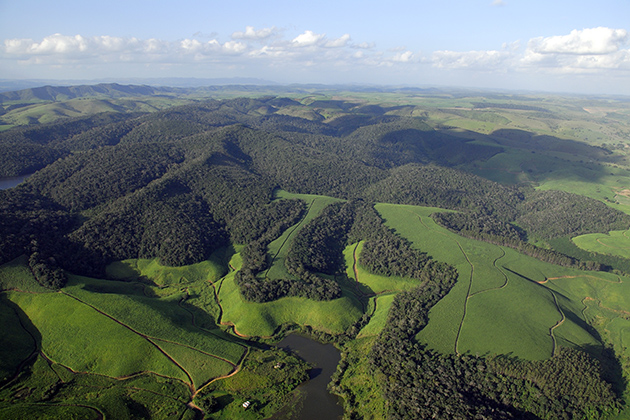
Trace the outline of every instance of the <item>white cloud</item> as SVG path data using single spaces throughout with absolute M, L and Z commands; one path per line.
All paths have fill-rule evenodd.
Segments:
M 505 2 L 502 0 L 493 0 L 492 5 L 493 6 L 505 6 Z
M 308 30 L 299 35 L 291 41 L 294 45 L 302 47 L 315 45 L 323 39 L 325 38 L 325 34 L 316 34 L 312 31 Z
M 232 39 L 253 40 L 263 40 L 268 38 L 276 33 L 277 29 L 274 27 L 255 30 L 253 26 L 246 26 L 246 30 L 243 32 L 239 31 L 232 33 Z
M 396 62 L 407 62 L 411 61 L 414 55 L 411 51 L 403 51 L 405 52 L 400 52 L 394 56 L 392 60 Z
M 324 47 L 329 48 L 339 48 L 344 47 L 347 45 L 351 38 L 349 34 L 345 34 L 339 38 L 336 39 L 331 41 L 327 41 L 324 45 Z
M 210 70 L 220 73 L 237 68 L 248 76 L 257 76 L 267 72 L 267 78 L 283 77 L 281 71 L 295 80 L 307 72 L 318 77 L 324 74 L 344 75 L 351 81 L 373 79 L 377 74 L 382 75 L 385 84 L 387 75 L 412 79 L 413 75 L 434 74 L 442 80 L 456 80 L 464 74 L 467 79 L 484 77 L 488 80 L 519 75 L 525 78 L 537 76 L 542 79 L 551 75 L 570 75 L 591 76 L 605 80 L 616 76 L 621 80 L 630 77 L 630 31 L 622 29 L 598 28 L 575 30 L 569 33 L 546 37 L 537 37 L 523 42 L 506 40 L 496 49 L 464 51 L 441 50 L 425 54 L 402 47 L 391 49 L 379 49 L 371 40 L 355 42 L 348 33 L 329 39 L 325 34 L 307 30 L 295 36 L 286 38 L 275 27 L 258 29 L 248 25 L 243 32 L 233 32 L 225 41 L 219 36 L 176 40 L 144 39 L 129 37 L 68 35 L 54 34 L 39 40 L 25 39 L 0 39 L 0 73 L 20 75 L 29 73 L 29 77 L 38 77 L 54 70 L 64 77 L 72 71 L 76 73 L 90 69 L 87 77 L 109 77 L 113 69 L 120 74 L 136 75 L 139 67 L 151 72 L 181 70 L 181 74 L 207 75 Z
M 477 70 L 481 69 L 491 71 L 504 69 L 508 61 L 511 57 L 511 53 L 504 51 L 491 50 L 485 51 L 471 51 L 461 52 L 444 50 L 446 51 L 437 51 L 432 54 L 431 60 L 434 67 L 456 69 L 473 69 Z
M 630 70 L 630 49 L 623 49 L 630 39 L 627 30 L 599 27 L 572 31 L 567 35 L 534 38 L 529 41 L 525 52 L 520 60 L 521 66 L 539 71 L 546 71 L 552 73 L 572 74 L 587 73 L 594 74 L 610 70 Z
M 528 44 L 528 49 L 535 53 L 544 54 L 606 54 L 616 52 L 622 46 L 628 42 L 628 32 L 623 29 L 614 29 L 601 27 L 579 30 L 574 30 L 568 35 L 545 37 L 540 37 L 531 39 Z

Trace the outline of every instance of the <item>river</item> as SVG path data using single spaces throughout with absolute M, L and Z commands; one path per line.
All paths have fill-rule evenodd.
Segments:
M 323 344 L 305 337 L 297 335 L 289 335 L 277 344 L 276 346 L 292 352 L 314 366 L 309 373 L 310 380 L 299 386 L 299 390 L 305 394 L 302 407 L 299 411 L 293 410 L 283 410 L 270 418 L 269 420 L 332 420 L 341 419 L 343 415 L 343 409 L 340 397 L 328 393 L 327 386 L 341 358 L 339 351 L 331 344 Z

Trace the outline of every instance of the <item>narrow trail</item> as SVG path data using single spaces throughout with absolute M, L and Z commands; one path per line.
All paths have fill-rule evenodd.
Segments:
M 242 356 L 238 364 L 232 372 L 226 375 L 214 378 L 208 382 L 197 389 L 192 395 L 191 400 L 200 392 L 206 387 L 215 382 L 219 380 L 226 379 L 235 375 L 240 371 L 244 362 L 246 358 L 249 354 L 250 348 L 247 348 L 247 350 Z
M 556 338 L 554 334 L 554 330 L 563 324 L 566 318 L 564 313 L 560 307 L 556 295 L 553 291 L 549 290 L 552 295 L 557 309 L 561 316 L 561 319 L 553 326 L 549 329 L 549 333 L 552 339 L 553 344 L 552 351 L 552 357 L 556 355 L 558 345 Z
M 357 252 L 359 245 L 358 241 L 353 250 L 353 269 L 355 280 L 355 286 L 358 296 L 365 298 L 375 297 L 374 301 L 376 306 L 377 294 L 373 293 L 374 294 L 367 294 L 363 292 L 360 288 L 360 284 L 358 268 L 358 263 Z M 364 302 L 364 299 L 359 299 L 361 303 L 363 313 L 366 313 L 368 304 L 370 302 Z
M 219 338 L 224 339 L 224 337 L 219 336 L 213 331 L 200 326 L 195 323 L 195 314 L 183 305 L 189 297 L 188 288 L 187 286 L 184 291 L 185 291 L 186 295 L 179 301 L 178 305 L 180 307 L 191 315 L 191 322 L 193 326 L 209 334 L 215 335 Z M 221 319 L 223 313 L 223 309 L 218 299 L 218 291 L 214 286 L 214 282 L 208 281 L 208 283 L 212 286 L 215 300 L 219 308 L 219 314 L 216 323 L 220 325 Z M 244 349 L 248 349 L 248 347 L 241 343 L 236 341 L 231 341 L 234 343 L 244 348 Z
M 87 306 L 91 308 L 100 314 L 109 318 L 115 322 L 139 336 L 144 339 L 153 346 L 160 352 L 172 363 L 180 369 L 186 376 L 189 382 L 185 384 L 191 389 L 191 393 L 195 393 L 195 389 L 194 382 L 190 374 L 172 357 L 167 353 L 159 346 L 149 337 L 137 331 L 113 317 L 106 313 L 74 296 L 63 291 L 59 292 L 70 297 Z
M 269 267 L 265 272 L 264 276 L 267 277 L 277 258 L 280 253 L 289 239 L 293 236 L 294 232 L 300 227 L 310 212 L 311 208 L 318 199 L 314 198 L 310 205 L 308 206 L 307 210 L 304 215 L 298 223 L 291 230 L 285 239 L 282 243 L 278 250 L 271 260 Z
M 359 242 L 358 241 L 353 250 L 353 270 L 356 283 L 356 288 L 358 293 L 362 293 L 359 287 L 359 276 L 357 264 L 358 264 L 357 254 L 357 250 L 359 246 Z
M 82 404 L 60 403 L 33 402 L 29 402 L 27 403 L 22 403 L 29 406 L 33 406 L 56 407 L 78 407 L 88 409 L 92 411 L 96 414 L 96 418 L 99 420 L 105 420 L 106 418 L 105 414 L 101 410 L 96 407 Z
M 472 288 L 474 273 L 474 266 L 467 255 L 459 242 L 455 241 L 466 260 L 470 266 L 471 272 L 470 272 L 468 288 L 466 294 L 466 298 L 464 302 L 464 306 L 462 318 L 459 325 L 455 341 L 455 345 L 454 348 L 455 352 L 459 357 L 460 353 L 458 349 L 459 341 L 467 312 L 467 304 L 470 297 L 470 293 Z
M 602 300 L 591 297 L 586 296 L 582 301 L 585 306 L 587 305 L 583 302 L 590 301 L 598 302 L 597 303 L 598 307 L 604 310 L 606 310 L 612 312 L 625 319 L 630 319 L 630 311 L 623 310 L 619 309 L 614 309 L 609 307 L 603 306 L 601 301 Z
M 630 247 L 626 247 L 616 246 L 609 245 L 602 242 L 602 238 L 599 238 L 595 240 L 601 245 L 608 248 L 617 249 L 626 250 L 630 249 Z M 625 237 L 625 233 L 624 231 L 624 235 Z
M 623 282 L 620 277 L 621 276 L 617 276 L 617 281 L 613 281 L 590 275 L 584 274 L 585 275 L 569 276 L 564 276 L 545 278 L 545 280 L 536 282 L 536 283 L 541 284 L 545 284 L 550 281 L 562 279 L 567 279 L 582 278 L 584 277 L 613 284 L 622 284 Z
M 493 262 L 493 266 L 494 266 L 496 270 L 500 272 L 504 278 L 504 283 L 500 286 L 483 290 L 478 291 L 469 295 L 468 298 L 469 299 L 472 297 L 482 293 L 498 290 L 500 290 L 504 288 L 508 285 L 509 281 L 508 277 L 507 276 L 497 265 L 497 261 L 506 256 L 505 249 L 504 251 L 503 247 L 498 247 L 502 250 L 502 255 L 496 258 Z
M 467 312 L 467 305 L 468 301 L 471 296 L 471 291 L 473 282 L 474 272 L 474 265 L 469 258 L 467 254 L 463 248 L 460 242 L 446 234 L 445 233 L 436 231 L 425 224 L 421 217 L 415 213 L 411 212 L 413 214 L 418 218 L 422 226 L 431 231 L 441 235 L 452 241 L 456 243 L 460 251 L 464 257 L 466 261 L 470 267 L 470 272 L 468 288 L 466 293 L 466 297 L 464 300 L 464 306 L 463 311 L 462 318 L 459 324 L 458 329 L 455 340 L 454 346 L 454 350 L 455 354 L 460 355 L 459 348 L 458 350 L 459 341 Z
M 89 307 L 93 309 L 99 313 L 111 319 L 120 325 L 128 329 L 134 333 L 147 340 L 151 342 L 153 340 L 160 341 L 188 348 L 194 350 L 203 354 L 217 359 L 225 362 L 233 366 L 236 366 L 236 364 L 226 359 L 221 357 L 190 346 L 186 344 L 162 338 L 150 336 L 140 332 L 128 325 L 119 320 L 96 307 L 66 292 L 61 291 L 61 293 L 72 298 Z M 160 349 L 165 355 L 170 358 L 164 351 Z
M 220 301 L 219 295 L 224 279 L 224 277 L 219 283 L 218 290 L 214 282 L 210 282 L 214 292 L 214 297 L 217 304 L 219 308 L 219 314 L 216 321 L 216 324 L 229 327 L 232 331 L 234 335 L 244 339 L 248 339 L 252 337 L 239 332 L 236 328 L 235 324 L 229 321 L 223 321 L 222 319 L 224 311 Z M 259 336 L 260 338 L 267 339 L 272 338 L 272 336 Z M 235 269 L 231 266 L 230 266 L 233 270 Z

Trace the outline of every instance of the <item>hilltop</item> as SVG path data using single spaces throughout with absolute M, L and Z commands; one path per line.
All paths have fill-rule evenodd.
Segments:
M 367 417 L 422 415 L 506 418 L 608 417 L 623 410 L 630 356 L 624 344 L 630 264 L 623 251 L 630 222 L 630 168 L 625 139 L 630 130 L 630 109 L 625 101 L 444 90 L 358 88 L 344 91 L 319 86 L 301 87 L 285 95 L 271 94 L 286 87 L 220 87 L 192 90 L 109 84 L 88 87 L 40 88 L 5 94 L 3 119 L 30 108 L 30 122 L 0 131 L 0 176 L 34 174 L 16 188 L 0 191 L 0 272 L 3 318 L 24 320 L 13 333 L 21 344 L 3 368 L 7 378 L 16 370 L 25 376 L 11 379 L 0 393 L 47 381 L 40 364 L 67 371 L 61 382 L 77 384 L 77 371 L 123 379 L 137 370 L 149 372 L 143 389 L 156 390 L 163 378 L 183 396 L 172 407 L 181 417 L 194 415 L 184 404 L 192 400 L 208 414 L 229 418 L 246 392 L 238 369 L 258 354 L 253 340 L 275 339 L 294 329 L 337 343 L 344 353 L 332 388 L 345 398 L 347 413 Z M 55 324 L 62 307 L 84 315 L 70 322 L 78 339 L 88 334 L 81 318 L 110 331 L 118 343 L 133 339 L 152 349 L 146 361 L 131 352 L 118 363 L 96 346 L 82 353 L 77 341 L 62 334 Z M 108 416 L 154 405 L 142 396 L 92 398 L 87 406 Z M 619 249 L 614 254 L 577 247 L 572 238 L 620 232 L 608 245 Z M 282 387 L 277 372 L 261 374 L 287 403 L 303 368 Z M 75 401 L 79 388 L 66 391 L 51 378 L 49 395 L 53 402 Z M 22 407 L 44 400 L 44 388 L 31 395 L 1 397 Z M 233 387 L 208 386 L 216 379 L 233 375 Z M 260 403 L 260 416 L 268 416 L 281 407 Z M 51 107 L 67 110 L 48 123 Z M 34 374 L 24 374 L 23 363 L 32 363 Z

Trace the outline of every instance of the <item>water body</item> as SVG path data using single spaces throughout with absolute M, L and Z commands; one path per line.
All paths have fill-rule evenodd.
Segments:
M 340 398 L 328 392 L 327 386 L 341 358 L 339 351 L 331 344 L 322 344 L 308 338 L 296 335 L 289 335 L 277 344 L 277 347 L 289 350 L 314 366 L 309 373 L 310 379 L 298 387 L 299 391 L 305 394 L 300 410 L 283 410 L 272 417 L 271 420 L 337 420 L 343 418 L 343 406 Z
M 27 174 L 29 175 L 25 175 L 14 177 L 0 177 L 0 189 L 7 189 L 12 188 L 18 185 L 24 181 L 27 178 L 33 174 Z

